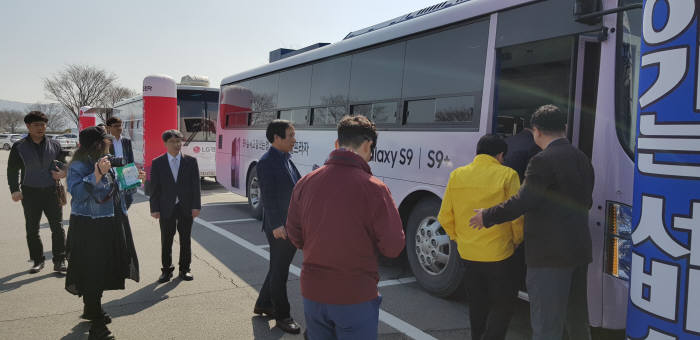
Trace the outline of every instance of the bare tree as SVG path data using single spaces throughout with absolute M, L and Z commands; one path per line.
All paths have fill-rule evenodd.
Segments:
M 113 108 L 116 103 L 122 100 L 127 99 L 133 97 L 137 95 L 137 91 L 118 85 L 114 85 L 107 90 L 106 94 L 100 104 L 101 107 L 108 108 Z M 109 118 L 106 111 L 97 111 L 97 115 L 104 123 Z
M 47 97 L 60 103 L 64 110 L 65 114 L 77 128 L 79 121 L 79 111 L 81 106 L 93 106 L 100 105 L 111 88 L 115 86 L 116 76 L 94 66 L 72 64 L 67 66 L 65 70 L 59 72 L 51 78 L 44 78 L 44 88 L 47 94 Z
M 56 103 L 36 103 L 28 106 L 28 111 L 40 111 L 47 115 L 48 119 L 47 126 L 47 131 L 54 132 L 60 132 L 64 130 L 69 125 L 69 121 L 67 116 L 64 112 L 63 108 L 60 104 Z
M 8 130 L 12 133 L 15 133 L 18 127 L 22 126 L 24 117 L 23 113 L 19 111 L 4 110 L 0 112 L 0 124 L 1 130 Z

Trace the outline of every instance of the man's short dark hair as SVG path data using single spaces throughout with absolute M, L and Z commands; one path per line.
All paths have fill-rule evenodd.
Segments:
M 122 124 L 122 120 L 120 118 L 116 117 L 111 117 L 106 121 L 106 125 L 111 127 L 113 124 L 117 123 Z
M 366 141 L 373 141 L 372 148 L 376 147 L 377 141 L 376 125 L 363 115 L 356 115 L 354 116 L 346 116 L 341 119 L 337 126 L 338 138 L 338 142 L 339 146 L 344 147 L 358 148 Z
M 274 142 L 274 135 L 278 136 L 283 139 L 287 138 L 286 137 L 286 131 L 288 128 L 293 126 L 291 122 L 287 120 L 275 119 L 268 124 L 266 131 L 266 137 L 269 142 L 272 143 Z
M 547 134 L 558 134 L 563 132 L 566 130 L 567 116 L 555 105 L 548 104 L 539 107 L 531 117 L 531 126 Z
M 481 137 L 478 142 L 476 151 L 477 155 L 480 154 L 486 154 L 494 157 L 501 153 L 506 154 L 507 152 L 507 145 L 505 141 L 500 137 L 496 135 L 492 134 L 488 134 Z
M 32 111 L 26 114 L 24 118 L 24 123 L 26 124 L 30 124 L 34 122 L 41 122 L 39 121 L 46 123 L 48 122 L 48 117 L 43 112 L 39 111 Z
M 174 137 L 182 139 L 183 138 L 184 138 L 183 134 L 178 130 L 174 129 L 169 129 L 171 130 L 167 130 L 162 133 L 162 138 L 163 142 L 167 142 L 170 139 Z

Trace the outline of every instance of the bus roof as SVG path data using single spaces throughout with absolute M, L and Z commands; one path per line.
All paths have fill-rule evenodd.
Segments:
M 142 95 L 138 95 L 136 96 L 122 100 L 114 104 L 114 108 L 131 103 L 137 101 L 142 100 Z
M 326 46 L 293 56 L 224 78 L 221 82 L 221 86 L 272 72 L 342 54 L 347 52 L 393 40 L 420 32 L 440 27 L 461 21 L 482 16 L 516 6 L 540 0 L 471 0 L 409 20 L 390 25 L 337 42 Z
M 200 86 L 184 85 L 179 85 L 178 83 L 177 88 L 179 90 L 199 90 L 204 91 L 217 92 L 218 93 L 220 89 L 218 88 L 204 87 Z

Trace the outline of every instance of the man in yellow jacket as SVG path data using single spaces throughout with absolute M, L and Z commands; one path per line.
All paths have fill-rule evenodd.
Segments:
M 472 163 L 454 170 L 451 174 L 443 199 L 438 219 L 448 236 L 457 243 L 460 256 L 463 260 L 466 268 L 466 283 L 469 302 L 471 330 L 472 339 L 504 339 L 511 316 L 514 303 L 517 297 L 512 256 L 516 248 L 523 241 L 523 217 L 486 229 L 477 230 L 469 227 L 469 219 L 475 214 L 474 210 L 486 206 L 492 206 L 510 198 L 518 192 L 520 185 L 518 174 L 512 169 L 501 164 L 507 151 L 507 143 L 496 135 L 484 135 L 477 144 L 477 154 Z

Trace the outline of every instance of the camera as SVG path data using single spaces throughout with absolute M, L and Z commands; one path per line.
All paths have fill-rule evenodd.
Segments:
M 50 165 L 49 170 L 52 171 L 60 171 L 64 169 L 66 164 L 58 160 L 53 160 Z
M 107 157 L 111 165 L 111 167 L 121 167 L 126 165 L 127 164 L 125 159 L 122 157 L 117 157 L 113 155 L 109 154 L 108 153 Z

